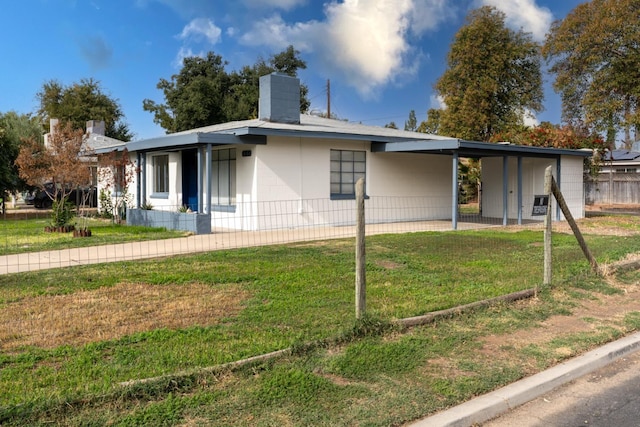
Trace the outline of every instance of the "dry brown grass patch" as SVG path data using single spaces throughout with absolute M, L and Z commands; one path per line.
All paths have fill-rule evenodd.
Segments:
M 221 288 L 199 283 L 164 285 L 152 285 L 144 283 L 122 283 L 115 286 L 63 295 L 29 297 L 6 305 L 0 312 L 0 350 L 9 351 L 25 345 L 49 348 L 65 345 L 78 345 L 94 342 L 115 339 L 134 333 L 162 328 L 177 329 L 193 326 L 209 326 L 217 323 L 223 318 L 235 315 L 241 310 L 241 303 L 249 297 L 248 292 L 231 287 Z

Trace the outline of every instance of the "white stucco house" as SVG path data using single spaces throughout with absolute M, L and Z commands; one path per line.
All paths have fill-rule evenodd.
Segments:
M 480 158 L 482 167 L 482 216 L 507 220 L 543 219 L 531 216 L 534 195 L 542 193 L 545 168 L 551 165 L 575 219 L 584 217 L 583 159 L 591 154 L 582 151 L 483 143 L 322 118 L 299 113 L 299 79 L 275 73 L 260 78 L 259 119 L 220 124 L 128 143 L 126 147 L 137 170 L 132 188 L 134 202 L 127 218 L 140 221 L 141 207 L 150 204 L 156 212 L 165 212 L 167 222 L 182 207 L 188 207 L 204 226 L 198 233 L 221 227 L 242 230 L 257 230 L 291 227 L 349 224 L 354 221 L 354 182 L 365 177 L 368 210 L 367 223 L 427 220 L 451 220 L 453 230 L 458 226 L 458 160 L 464 157 Z

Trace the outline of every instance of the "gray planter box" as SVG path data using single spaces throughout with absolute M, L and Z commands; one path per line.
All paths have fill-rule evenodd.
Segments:
M 127 209 L 127 224 L 134 225 L 139 225 L 151 227 L 164 227 L 168 229 L 188 231 L 197 234 L 207 234 L 211 233 L 211 218 L 210 214 L 196 213 L 185 213 L 155 210 L 133 209 Z

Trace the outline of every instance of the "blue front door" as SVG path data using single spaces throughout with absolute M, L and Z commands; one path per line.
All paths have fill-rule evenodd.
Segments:
M 189 208 L 194 212 L 198 210 L 198 179 L 197 156 L 197 152 L 196 148 L 191 150 L 186 150 L 182 151 L 182 183 L 183 205 Z

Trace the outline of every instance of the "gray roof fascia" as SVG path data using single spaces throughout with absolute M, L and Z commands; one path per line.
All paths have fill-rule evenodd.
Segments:
M 438 152 L 442 151 L 448 154 L 460 148 L 460 140 L 456 139 L 444 140 L 421 140 L 399 141 L 379 141 L 383 138 L 377 138 L 378 140 L 372 143 L 371 152 L 420 152 L 425 151 L 434 152 Z
M 372 152 L 421 152 L 435 154 L 452 154 L 457 151 L 459 155 L 470 157 L 509 156 L 520 155 L 530 157 L 541 157 L 556 158 L 559 156 L 566 155 L 588 157 L 592 156 L 591 150 L 582 150 L 560 149 L 545 147 L 536 147 L 495 143 L 488 143 L 455 139 L 449 140 L 416 140 L 400 142 L 385 141 L 372 143 Z
M 239 136 L 243 136 L 247 135 L 254 136 L 272 136 L 295 137 L 320 138 L 363 141 L 373 142 L 380 140 L 387 142 L 399 142 L 410 141 L 405 137 L 397 137 L 372 135 L 334 131 L 330 132 L 293 129 L 280 129 L 256 127 L 239 128 L 234 130 L 234 133 Z
M 159 150 L 180 147 L 206 144 L 223 145 L 254 144 L 266 144 L 266 138 L 259 138 L 251 137 L 247 138 L 227 133 L 217 133 L 195 132 L 193 133 L 188 133 L 171 135 L 131 142 L 127 144 L 127 149 L 132 152 L 137 151 L 146 151 Z

